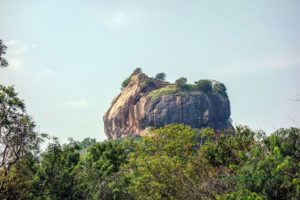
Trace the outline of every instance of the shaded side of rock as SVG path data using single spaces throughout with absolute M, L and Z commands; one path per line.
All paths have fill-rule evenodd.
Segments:
M 209 92 L 198 91 L 196 90 L 188 91 L 176 89 L 174 84 L 151 78 L 142 73 L 139 73 L 132 76 L 129 83 L 113 101 L 110 107 L 103 117 L 104 122 L 105 132 L 109 139 L 112 139 L 134 135 L 142 135 L 146 134 L 148 129 L 161 127 L 165 125 L 177 123 L 189 125 L 194 128 L 211 127 L 218 130 L 224 130 L 233 126 L 229 123 L 230 113 L 230 103 L 227 95 L 222 95 L 213 91 Z

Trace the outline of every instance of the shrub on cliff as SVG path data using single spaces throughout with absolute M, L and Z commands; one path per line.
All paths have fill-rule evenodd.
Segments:
M 140 68 L 136 68 L 131 74 L 130 76 L 123 81 L 121 85 L 122 85 L 121 90 L 125 88 L 129 84 L 131 77 L 139 73 L 142 73 L 142 69 Z
M 187 83 L 187 79 L 184 77 L 180 77 L 182 78 L 177 79 L 175 82 L 176 87 L 180 89 L 184 89 Z
M 216 82 L 213 86 L 213 91 L 225 97 L 228 97 L 227 93 L 226 90 L 227 92 L 226 86 L 222 83 L 217 82 L 217 84 Z
M 194 87 L 198 90 L 205 92 L 211 92 L 212 90 L 212 82 L 209 80 L 200 80 L 195 82 L 196 87 Z
M 155 79 L 159 80 L 163 80 L 164 81 L 166 77 L 166 74 L 164 73 L 157 73 L 155 77 Z

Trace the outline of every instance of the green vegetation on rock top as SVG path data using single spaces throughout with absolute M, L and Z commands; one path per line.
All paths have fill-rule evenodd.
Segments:
M 157 89 L 150 92 L 148 95 L 154 99 L 160 96 L 168 94 L 175 94 L 180 92 L 182 93 L 196 91 L 201 91 L 207 93 L 213 93 L 218 94 L 224 97 L 228 97 L 227 94 L 226 90 L 227 90 L 224 84 L 217 81 L 205 79 L 199 80 L 194 82 L 194 84 L 189 84 L 187 83 L 187 79 L 184 77 L 180 77 L 182 78 L 177 79 L 174 84 L 170 84 L 162 88 Z M 162 72 L 163 73 L 159 73 L 153 78 L 148 78 L 140 85 L 143 87 L 152 84 L 156 81 L 164 81 L 166 76 L 166 74 Z M 142 68 L 136 68 L 128 78 L 123 81 L 121 90 L 122 89 L 124 89 L 129 83 L 132 76 L 142 72 Z
M 174 86 L 176 85 L 168 85 L 168 86 L 158 89 L 152 91 L 147 95 L 154 99 L 160 96 L 168 94 L 174 94 L 180 91 L 177 87 Z
M 200 80 L 196 82 L 194 83 L 196 84 L 188 84 L 184 83 L 179 86 L 176 84 L 171 84 L 161 88 L 152 91 L 147 95 L 153 99 L 155 99 L 163 95 L 176 94 L 180 95 L 181 94 L 185 94 L 189 92 L 197 91 L 201 91 L 205 93 L 212 93 L 220 95 L 227 98 L 227 94 L 225 85 L 219 82 L 210 80 Z

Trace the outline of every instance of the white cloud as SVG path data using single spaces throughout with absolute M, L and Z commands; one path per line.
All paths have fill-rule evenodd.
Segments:
M 7 53 L 8 51 L 8 54 L 12 53 L 13 54 L 21 54 L 31 49 L 39 48 L 38 47 L 38 45 L 33 43 L 23 42 L 17 40 L 11 39 L 13 40 L 10 40 L 4 43 L 6 44 L 8 48 Z
M 213 74 L 217 74 L 221 76 L 229 75 L 233 75 L 247 73 L 253 73 L 262 71 L 273 70 L 279 70 L 288 68 L 293 67 L 297 65 L 300 65 L 300 56 L 282 56 L 284 57 L 269 58 L 257 60 L 250 61 L 238 62 L 222 66 L 222 67 L 217 68 L 212 71 Z
M 17 71 L 22 70 L 24 66 L 24 62 L 20 59 L 16 58 L 11 59 L 9 58 L 8 60 L 10 69 Z
M 141 26 L 147 24 L 147 20 L 149 20 L 150 13 L 147 11 L 143 10 L 143 11 L 136 9 L 124 9 L 116 10 L 112 11 L 104 8 L 102 8 L 96 7 L 91 14 L 92 19 L 93 19 L 111 28 L 115 28 L 117 29 L 122 28 L 133 27 L 137 26 L 141 29 Z
M 56 74 L 53 70 L 49 69 L 45 69 L 44 72 L 45 74 L 51 76 L 56 75 Z
M 7 52 L 7 59 L 9 64 L 9 68 L 13 70 L 18 71 L 22 70 L 25 66 L 24 57 L 24 55 L 28 50 L 37 48 L 38 46 L 38 45 L 31 43 L 22 42 L 18 40 L 13 39 L 4 42 L 7 47 L 8 47 Z
M 5 44 L 10 47 L 10 46 L 14 46 L 20 43 L 19 41 L 12 39 L 13 40 L 6 41 Z
M 31 44 L 31 46 L 30 44 L 31 48 L 35 49 L 39 47 L 38 46 L 37 44 Z
M 77 100 L 72 100 L 65 102 L 65 104 L 64 105 L 69 108 L 78 109 L 83 109 L 88 107 L 89 105 L 88 101 L 85 99 L 81 99 Z
M 110 19 L 113 24 L 119 26 L 123 27 L 128 26 L 130 21 L 130 17 L 127 13 L 123 12 L 115 12 L 117 13 L 112 13 L 114 14 L 110 17 L 112 18 Z

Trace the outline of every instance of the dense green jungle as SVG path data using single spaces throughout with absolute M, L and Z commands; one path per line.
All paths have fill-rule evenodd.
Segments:
M 247 126 L 239 125 L 228 131 L 216 131 L 211 128 L 202 128 L 196 129 L 184 124 L 170 124 L 163 127 L 150 129 L 150 135 L 128 137 L 97 142 L 94 138 L 87 138 L 82 141 L 77 141 L 70 139 L 68 143 L 61 144 L 57 138 L 39 132 L 32 117 L 27 113 L 25 103 L 18 95 L 15 88 L 11 86 L 0 85 L 0 199 L 7 200 L 27 199 L 42 200 L 79 200 L 90 199 L 117 200 L 194 199 L 225 199 L 229 200 L 240 199 L 251 200 L 274 199 L 284 199 L 295 200 L 300 199 L 300 127 L 293 127 L 286 129 L 279 129 L 272 133 L 254 130 Z M 5 59 L 1 57 L 5 53 L 6 47 L 1 41 L 0 55 L 1 59 L 1 70 L 5 70 L 8 64 Z M 181 87 L 187 82 L 181 79 L 176 83 Z M 158 78 L 165 77 L 161 73 Z M 125 80 L 123 87 L 129 82 Z

